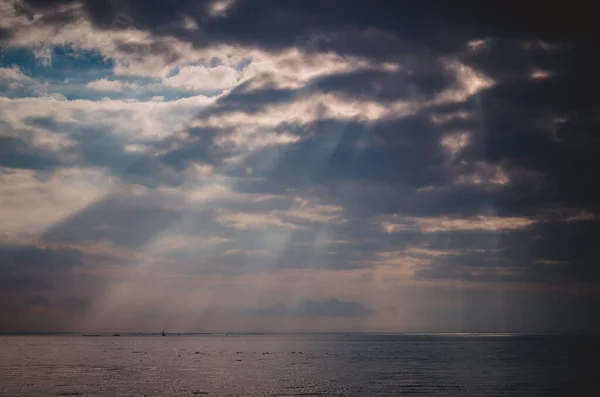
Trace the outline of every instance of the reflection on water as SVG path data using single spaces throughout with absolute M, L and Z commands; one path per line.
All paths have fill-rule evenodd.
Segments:
M 568 396 L 592 393 L 592 378 L 597 372 L 598 339 L 593 337 L 482 335 L 248 335 L 241 336 L 210 335 L 157 337 L 129 336 L 114 337 L 48 336 L 0 336 L 0 396 L 47 396 L 51 395 L 112 396 L 174 396 L 197 395 L 228 396 L 393 396 L 404 395 L 437 396 Z

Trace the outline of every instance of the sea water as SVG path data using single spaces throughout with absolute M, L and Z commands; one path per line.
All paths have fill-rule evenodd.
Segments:
M 500 335 L 391 335 L 375 334 L 267 335 L 248 335 L 88 336 L 73 335 L 53 336 L 0 336 L 0 396 L 187 396 L 198 395 L 221 396 L 397 396 L 404 395 L 427 396 L 600 396 L 597 338 L 586 336 Z

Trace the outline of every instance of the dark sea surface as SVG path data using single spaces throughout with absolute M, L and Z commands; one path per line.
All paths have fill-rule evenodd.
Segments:
M 197 395 L 220 396 L 554 396 L 600 396 L 599 338 L 590 336 L 482 335 L 383 335 L 379 334 L 343 335 L 237 335 L 101 336 L 0 336 L 0 396 L 188 396 Z

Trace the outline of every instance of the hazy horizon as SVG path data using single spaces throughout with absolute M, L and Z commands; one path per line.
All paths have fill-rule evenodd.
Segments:
M 289 331 L 285 332 L 253 331 L 235 331 L 227 332 L 223 331 L 205 332 L 183 332 L 172 331 L 166 332 L 166 336 L 197 335 L 399 335 L 452 335 L 456 336 L 460 335 L 469 336 L 485 335 L 506 336 L 521 336 L 532 335 L 549 336 L 553 335 L 560 336 L 595 336 L 600 334 L 596 332 L 508 332 L 421 332 L 383 331 L 352 331 L 348 332 L 338 331 Z M 33 332 L 29 331 L 13 331 L 7 332 L 1 331 L 0 335 L 61 335 L 84 336 L 115 336 L 116 333 L 120 336 L 161 336 L 161 331 L 157 332 L 150 331 L 124 332 L 116 330 L 109 332 L 100 332 L 60 331 L 62 332 L 48 331 Z

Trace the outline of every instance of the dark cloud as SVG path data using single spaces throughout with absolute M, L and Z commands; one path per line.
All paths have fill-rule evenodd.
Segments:
M 54 153 L 46 149 L 37 147 L 19 138 L 5 137 L 0 137 L 0 166 L 11 168 L 29 169 L 36 170 L 41 170 L 54 169 L 63 162 Z
M 33 269 L 48 268 L 53 269 L 79 267 L 91 262 L 101 260 L 102 256 L 88 254 L 78 250 L 70 248 L 58 248 L 42 247 L 31 245 L 22 245 L 0 244 L 0 265 L 5 269 Z
M 183 139 L 176 137 L 170 137 L 155 144 L 156 149 L 167 152 L 153 161 L 160 161 L 164 166 L 169 167 L 177 171 L 184 171 L 192 162 L 196 164 L 203 164 L 218 165 L 232 153 L 217 147 L 214 143 L 215 138 L 233 132 L 229 129 L 211 128 L 191 128 L 186 131 Z
M 104 255 L 86 253 L 73 248 L 61 247 L 47 247 L 31 245 L 20 245 L 1 243 L 0 248 L 0 292 L 7 292 L 51 290 L 57 288 L 57 281 L 64 280 L 65 277 L 69 278 L 72 273 L 73 269 L 89 267 L 105 263 L 108 257 Z
M 68 296 L 70 297 L 64 297 L 59 300 L 57 304 L 64 307 L 74 309 L 82 309 L 88 307 L 89 303 L 88 301 L 77 297 Z
M 470 0 L 448 3 L 437 0 L 420 2 L 413 4 L 392 4 L 386 1 L 371 1 L 367 3 L 360 0 L 323 2 L 294 0 L 282 3 L 274 0 L 255 2 L 244 0 L 234 2 L 224 17 L 210 17 L 210 1 L 176 0 L 160 0 L 149 2 L 134 0 L 116 2 L 115 1 L 83 1 L 93 22 L 99 27 L 114 28 L 115 17 L 120 14 L 140 28 L 149 30 L 158 35 L 174 35 L 201 46 L 220 42 L 261 47 L 273 50 L 303 44 L 306 49 L 327 50 L 333 49 L 348 54 L 359 54 L 375 58 L 398 57 L 401 53 L 413 52 L 424 47 L 436 52 L 447 53 L 456 51 L 474 37 L 536 38 L 552 42 L 561 41 L 590 43 L 594 35 L 592 13 L 585 6 L 557 7 L 541 1 L 527 4 L 499 2 L 497 6 L 486 5 Z M 186 15 L 196 18 L 203 29 L 201 33 L 183 30 L 182 18 Z M 60 3 L 71 2 L 60 0 L 28 0 L 28 4 L 39 9 L 47 9 Z M 325 37 L 322 44 L 315 47 L 309 38 L 319 33 Z M 380 30 L 352 36 L 352 31 L 365 32 L 368 28 Z M 58 19 L 56 15 L 49 22 L 57 24 L 64 21 L 64 16 Z
M 434 60 L 422 61 L 423 65 L 405 65 L 400 71 L 394 72 L 371 70 L 359 70 L 351 73 L 335 74 L 316 79 L 313 85 L 315 90 L 337 93 L 353 100 L 375 100 L 382 103 L 400 100 L 409 100 L 421 101 L 431 99 L 438 93 L 453 86 L 455 82 L 454 76 L 444 68 L 442 62 Z
M 309 94 L 309 90 L 297 90 L 282 88 L 276 88 L 270 87 L 251 90 L 247 88 L 252 82 L 252 80 L 240 84 L 224 97 L 219 98 L 215 107 L 199 113 L 198 118 L 208 117 L 213 115 L 224 114 L 234 111 L 241 111 L 249 114 L 253 114 L 271 105 L 287 103 L 306 95 Z
M 417 187 L 430 183 L 428 179 L 435 176 L 428 171 L 441 166 L 444 160 L 439 144 L 440 133 L 423 115 L 396 120 L 371 123 L 341 122 L 334 120 L 322 120 L 303 127 L 306 131 L 311 131 L 311 135 L 297 143 L 289 145 L 281 155 L 274 154 L 280 148 L 267 148 L 250 156 L 243 166 L 250 166 L 271 184 L 294 186 L 312 184 L 321 184 L 328 185 L 336 181 L 353 180 L 365 180 L 401 184 L 410 184 Z M 264 158 L 275 158 L 275 164 L 264 167 Z M 299 132 L 298 126 L 283 125 L 282 129 Z
M 49 300 L 42 296 L 38 295 L 30 299 L 25 302 L 27 305 L 34 306 L 49 306 L 50 304 Z
M 594 236 L 600 224 L 596 221 L 563 221 L 545 222 L 541 221 L 521 230 L 454 231 L 430 233 L 416 236 L 410 240 L 411 244 L 432 250 L 414 256 L 425 260 L 426 264 L 417 270 L 417 276 L 426 279 L 449 279 L 480 282 L 503 283 L 520 283 L 534 285 L 551 285 L 555 287 L 582 286 L 593 286 L 600 283 L 600 269 L 596 264 L 597 253 L 593 242 Z
M 26 274 L 20 274 L 10 275 L 3 274 L 0 278 L 0 291 L 10 291 L 35 290 L 39 290 L 54 289 L 55 287 L 52 281 L 36 275 Z M 7 271 L 4 268 L 3 272 Z

